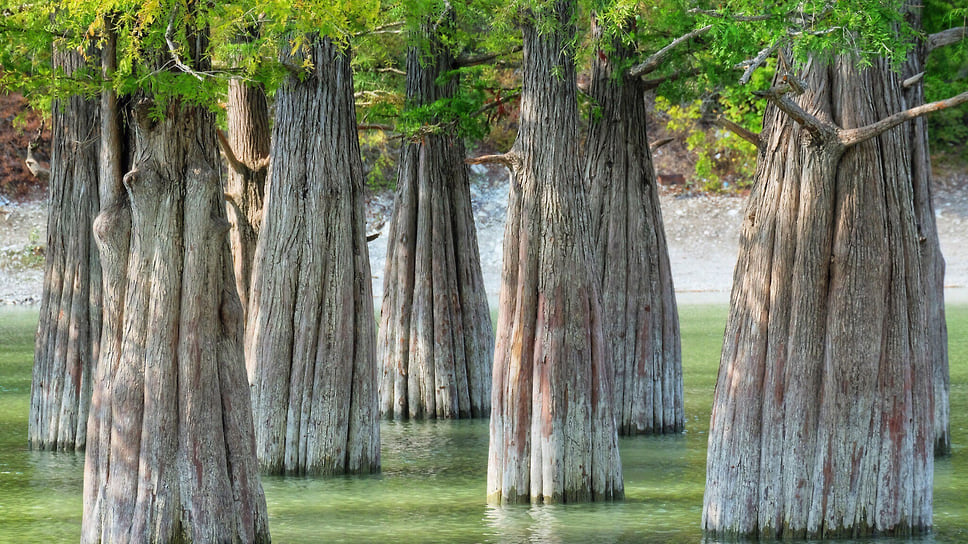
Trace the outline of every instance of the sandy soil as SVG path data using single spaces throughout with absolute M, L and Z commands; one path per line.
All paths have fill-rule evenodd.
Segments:
M 736 259 L 738 235 L 745 205 L 745 197 L 711 195 L 687 196 L 665 193 L 661 198 L 675 285 L 681 303 L 727 302 L 732 279 L 732 270 Z M 946 259 L 946 298 L 952 302 L 968 303 L 968 172 L 951 175 L 935 189 L 936 212 L 942 248 Z M 472 190 L 485 285 L 492 303 L 496 303 L 500 282 L 503 231 L 507 197 L 506 173 L 479 169 L 474 172 Z M 4 251 L 16 251 L 38 240 L 46 241 L 46 202 L 0 205 L 0 257 Z M 0 304 L 38 304 L 42 290 L 42 270 L 0 263 Z M 387 242 L 385 232 L 369 246 L 375 298 L 378 305 L 381 295 Z M 370 232 L 384 229 L 392 204 L 392 194 L 379 194 L 368 197 Z

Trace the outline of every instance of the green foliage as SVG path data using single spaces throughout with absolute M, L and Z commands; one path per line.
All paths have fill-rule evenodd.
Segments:
M 928 57 L 925 69 L 924 87 L 926 100 L 930 102 L 951 97 L 968 89 L 968 39 L 963 39 L 957 44 L 935 50 Z M 950 153 L 957 156 L 957 160 L 963 161 L 965 144 L 968 140 L 968 104 L 933 113 L 929 120 L 929 135 L 932 151 L 944 154 Z M 968 0 L 929 0 L 923 11 L 923 27 L 926 34 L 938 32 L 951 27 L 968 25 Z
M 745 188 L 751 184 L 756 165 L 756 149 L 754 145 L 729 131 L 714 129 L 703 123 L 702 102 L 698 100 L 680 105 L 674 104 L 660 95 L 656 100 L 656 109 L 665 113 L 669 118 L 667 129 L 674 134 L 685 138 L 688 149 L 696 153 L 695 175 L 701 183 L 700 188 L 705 191 L 717 192 L 730 189 Z M 745 109 L 732 104 L 721 114 L 736 122 L 752 125 L 760 125 L 760 116 L 753 110 Z

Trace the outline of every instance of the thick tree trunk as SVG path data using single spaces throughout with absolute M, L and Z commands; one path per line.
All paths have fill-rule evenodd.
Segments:
M 269 540 L 265 503 L 255 458 L 251 415 L 242 350 L 242 309 L 236 291 L 226 234 L 228 229 L 218 171 L 214 119 L 202 108 L 173 103 L 162 121 L 149 120 L 147 101 L 143 101 L 127 116 L 137 123 L 133 168 L 124 178 L 124 192 L 98 216 L 95 227 L 104 270 L 104 330 L 91 410 L 85 478 L 82 542 L 260 542 Z
M 624 493 L 612 404 L 612 372 L 603 335 L 601 310 L 578 159 L 577 110 L 575 72 L 569 45 L 574 37 L 570 2 L 562 2 L 549 6 L 542 15 L 531 14 L 524 26 L 524 63 L 520 129 L 510 157 L 513 166 L 508 218 L 504 243 L 504 264 L 493 377 L 487 492 L 489 502 L 570 502 L 619 498 Z
M 53 128 L 51 174 L 49 185 L 48 237 L 45 263 L 44 288 L 36 339 L 28 432 L 30 448 L 72 451 L 84 449 L 91 392 L 92 375 L 98 355 L 101 323 L 101 269 L 92 229 L 93 221 L 99 210 L 98 169 L 98 103 L 80 95 L 54 101 L 52 116 Z M 83 66 L 83 55 L 78 51 L 54 52 L 55 65 L 69 74 Z
M 463 142 L 453 128 L 441 134 L 428 134 L 404 145 L 393 214 L 391 219 L 377 353 L 383 369 L 380 385 L 380 407 L 384 416 L 396 418 L 453 418 L 486 417 L 490 411 L 491 366 L 493 359 L 493 333 L 480 264 Z M 456 79 L 440 85 L 437 78 L 454 68 L 452 60 L 439 44 L 433 44 L 433 57 L 414 47 L 409 51 L 407 65 L 407 98 L 411 107 L 424 106 L 454 95 Z
M 266 212 L 256 254 L 246 336 L 246 355 L 255 416 L 257 451 L 262 468 L 272 473 L 327 474 L 379 471 L 379 415 L 373 302 L 363 208 L 363 178 L 357 136 L 349 53 L 325 39 L 308 46 L 313 71 L 302 79 L 293 76 L 277 91 Z
M 680 432 L 684 426 L 683 393 L 679 325 L 673 284 L 653 165 L 647 137 L 646 114 L 643 85 L 639 79 L 613 73 L 628 64 L 629 51 L 617 39 L 614 51 L 594 55 L 589 93 L 600 108 L 600 114 L 592 117 L 586 142 L 585 181 L 590 197 L 591 233 L 596 246 L 597 270 L 601 283 L 605 335 L 614 371 L 614 412 L 620 435 Z
M 232 79 L 228 85 L 228 104 L 226 112 L 228 153 L 230 153 L 226 192 L 228 218 L 232 227 L 230 236 L 237 287 L 243 307 L 247 307 L 253 265 L 259 230 L 261 226 L 271 133 L 267 101 L 263 87 Z
M 924 284 L 924 298 L 928 321 L 927 326 L 929 353 L 934 371 L 934 410 L 935 456 L 950 454 L 950 387 L 944 297 L 944 283 L 945 263 L 941 251 L 932 197 L 931 164 L 928 140 L 928 125 L 926 117 L 919 117 L 908 125 L 912 162 L 911 171 L 922 262 L 922 280 Z M 926 50 L 924 44 L 920 43 L 909 53 L 904 72 L 906 78 L 924 72 Z M 919 80 L 905 91 L 904 97 L 909 108 L 925 103 L 923 80 Z M 912 11 L 908 18 L 914 28 L 920 28 L 920 8 L 909 7 Z
M 743 231 L 711 421 L 702 528 L 714 536 L 823 537 L 918 533 L 930 529 L 932 518 L 933 433 L 933 373 L 927 347 L 927 316 L 924 302 L 908 130 L 901 126 L 847 149 L 837 137 L 813 136 L 771 105 L 765 116 L 764 142 Z M 828 67 L 816 61 L 803 77 L 809 90 L 796 100 L 809 113 L 846 129 L 866 125 L 904 108 L 899 77 L 882 61 L 858 72 L 854 59 L 840 58 Z

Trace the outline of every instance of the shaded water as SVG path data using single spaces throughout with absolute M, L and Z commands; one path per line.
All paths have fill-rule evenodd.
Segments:
M 484 503 L 488 431 L 486 421 L 454 422 L 385 422 L 382 427 L 383 472 L 376 476 L 324 478 L 263 477 L 274 542 L 510 542 L 698 542 L 701 538 L 700 521 L 709 412 L 726 309 L 722 307 L 685 307 L 682 313 L 687 432 L 679 436 L 626 438 L 620 441 L 627 499 L 615 503 L 574 505 L 490 507 Z M 0 314 L 0 542 L 77 542 L 80 528 L 83 456 L 29 451 L 25 446 L 35 312 L 2 310 Z M 913 539 L 880 539 L 876 542 L 968 542 L 968 410 L 968 308 L 953 308 L 949 313 L 952 359 L 953 456 L 936 463 L 934 535 Z

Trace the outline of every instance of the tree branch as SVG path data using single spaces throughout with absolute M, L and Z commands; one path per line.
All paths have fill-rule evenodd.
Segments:
M 485 155 L 477 157 L 467 157 L 464 162 L 469 165 L 486 164 L 501 164 L 509 169 L 513 169 L 513 165 L 514 161 L 511 152 L 501 154 Z
M 394 127 L 390 125 L 382 124 L 357 124 L 357 130 L 378 130 L 388 132 L 394 131 Z
M 923 79 L 925 72 L 923 71 L 919 73 L 904 80 L 902 83 L 903 88 L 908 88 L 915 85 Z
M 729 131 L 759 148 L 761 144 L 761 135 L 751 131 L 727 118 L 720 114 L 708 119 L 712 124 Z
M 484 64 L 502 56 L 507 56 L 518 52 L 522 50 L 523 46 L 516 46 L 509 50 L 501 52 L 470 57 L 463 56 L 457 59 L 454 64 L 455 68 L 469 67 Z
M 748 83 L 754 71 L 765 63 L 769 56 L 779 48 L 780 42 L 778 41 L 773 44 L 761 50 L 755 58 L 745 61 L 736 66 L 739 68 L 743 68 L 744 72 L 739 81 L 742 86 Z
M 890 116 L 872 124 L 857 128 L 838 131 L 838 138 L 845 147 L 859 144 L 879 135 L 905 122 L 929 113 L 957 106 L 968 102 L 968 90 L 962 93 L 950 98 L 914 107 Z
M 929 35 L 927 41 L 927 53 L 939 48 L 954 44 L 965 39 L 968 34 L 968 27 L 962 26 L 952 28 L 936 33 Z
M 222 130 L 217 130 L 216 132 L 219 145 L 227 162 L 232 169 L 240 175 L 247 177 L 251 175 L 252 171 L 249 167 L 239 160 L 230 145 L 225 134 Z
M 824 139 L 836 138 L 839 128 L 832 124 L 816 117 L 805 110 L 786 95 L 790 90 L 789 86 L 781 85 L 766 91 L 757 91 L 752 94 L 766 98 L 778 108 L 789 116 L 811 134 Z
M 675 138 L 671 137 L 668 137 L 657 140 L 650 145 L 650 152 L 654 152 L 660 148 L 671 143 L 675 141 Z
M 632 67 L 629 71 L 629 75 L 633 77 L 641 77 L 654 71 L 661 66 L 661 63 L 665 61 L 677 47 L 689 41 L 706 33 L 713 28 L 713 25 L 708 25 L 694 30 L 677 38 L 639 64 Z
M 657 88 L 660 85 L 668 81 L 674 81 L 683 77 L 688 77 L 700 74 L 701 70 L 697 68 L 692 68 L 687 70 L 678 70 L 665 76 L 651 79 L 643 79 L 642 82 L 645 90 L 649 90 Z

